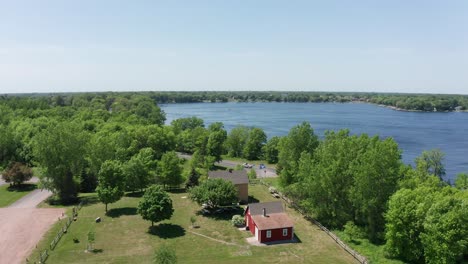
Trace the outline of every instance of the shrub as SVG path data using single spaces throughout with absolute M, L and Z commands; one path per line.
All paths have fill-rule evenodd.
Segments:
M 243 217 L 240 215 L 235 215 L 233 216 L 231 221 L 234 226 L 243 226 L 245 225 L 245 221 Z

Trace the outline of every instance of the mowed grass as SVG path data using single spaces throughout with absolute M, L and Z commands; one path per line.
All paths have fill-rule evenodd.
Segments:
M 197 215 L 199 206 L 188 199 L 187 193 L 181 192 L 170 193 L 175 211 L 171 219 L 160 223 L 151 229 L 151 223 L 142 219 L 137 213 L 136 208 L 140 197 L 126 196 L 118 202 L 110 205 L 108 215 L 104 214 L 104 205 L 97 202 L 95 194 L 88 194 L 85 198 L 90 202 L 79 211 L 78 221 L 72 223 L 68 233 L 64 235 L 55 250 L 51 251 L 47 263 L 152 263 L 154 251 L 162 244 L 166 244 L 175 249 L 179 263 L 246 263 L 250 262 L 259 263 L 356 263 L 356 261 L 316 226 L 303 219 L 298 213 L 287 207 L 287 212 L 295 222 L 295 232 L 301 243 L 275 245 L 258 247 L 248 244 L 245 238 L 252 236 L 249 231 L 240 231 L 232 226 L 230 222 L 231 215 L 221 215 L 209 217 Z M 251 199 L 265 201 L 277 200 L 268 193 L 267 188 L 261 185 L 248 186 Z M 38 247 L 42 249 L 47 247 L 63 223 L 59 223 L 50 230 Z M 96 233 L 95 253 L 86 253 L 87 233 L 92 230 Z M 190 217 L 196 215 L 198 228 L 191 228 Z M 38 249 L 30 258 L 32 262 L 37 259 Z M 102 223 L 95 223 L 95 217 L 102 217 Z M 73 242 L 74 237 L 78 239 L 79 243 Z
M 36 189 L 36 185 L 34 184 L 23 184 L 19 186 L 11 187 L 7 184 L 5 185 L 0 186 L 0 208 L 2 207 L 6 207 L 28 194 L 35 189 Z

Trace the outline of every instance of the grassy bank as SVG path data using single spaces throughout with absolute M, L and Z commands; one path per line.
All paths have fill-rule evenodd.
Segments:
M 187 193 L 181 192 L 169 193 L 173 201 L 175 211 L 172 218 L 150 228 L 150 223 L 141 219 L 135 210 L 140 198 L 136 195 L 128 195 L 118 202 L 110 205 L 108 214 L 104 215 L 104 205 L 97 202 L 95 194 L 90 194 L 85 197 L 88 202 L 81 210 L 77 221 L 72 224 L 67 234 L 64 235 L 55 250 L 51 251 L 48 263 L 150 263 L 155 249 L 164 243 L 175 249 L 179 263 L 244 263 L 252 261 L 256 263 L 320 263 L 355 263 L 354 259 L 340 248 L 324 233 L 301 217 L 298 213 L 288 208 L 287 211 L 295 222 L 295 230 L 300 243 L 258 247 L 249 245 L 244 239 L 252 235 L 246 231 L 240 231 L 232 226 L 230 222 L 231 215 L 217 215 L 209 217 L 197 215 L 198 206 L 187 198 Z M 252 200 L 266 201 L 275 200 L 264 186 L 258 185 L 252 185 L 249 191 Z M 92 230 L 96 233 L 95 253 L 86 253 L 86 234 Z M 60 223 L 52 228 L 38 247 L 45 248 L 53 238 L 60 227 Z M 200 228 L 191 228 L 190 219 L 194 214 L 197 220 L 196 224 Z M 99 216 L 103 219 L 102 223 L 95 223 L 94 219 Z M 34 252 L 32 257 L 36 257 L 38 252 Z M 80 242 L 75 244 L 74 237 Z
M 24 184 L 17 186 L 12 187 L 8 184 L 0 186 L 0 208 L 2 207 L 6 207 L 28 194 L 32 191 L 38 187 L 34 184 Z

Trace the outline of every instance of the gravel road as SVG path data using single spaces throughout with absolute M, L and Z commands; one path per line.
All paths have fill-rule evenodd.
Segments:
M 260 178 L 276 177 L 278 176 L 275 169 L 273 168 L 258 169 L 258 167 L 254 165 L 254 168 L 257 174 L 257 177 Z M 243 162 L 240 162 L 228 160 L 223 160 L 214 164 L 219 165 L 221 165 L 220 166 L 233 168 L 237 166 L 238 165 L 242 165 Z M 187 154 L 178 153 L 179 158 L 184 158 L 188 160 L 190 160 L 192 156 Z M 247 171 L 250 169 L 246 169 Z

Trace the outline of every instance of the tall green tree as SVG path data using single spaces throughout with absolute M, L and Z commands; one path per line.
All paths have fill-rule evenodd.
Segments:
M 416 157 L 416 162 L 417 164 L 423 162 L 424 162 L 426 171 L 429 173 L 437 176 L 442 180 L 446 173 L 445 171 L 445 167 L 443 163 L 445 156 L 445 154 L 439 149 L 434 149 L 427 151 L 423 151 L 423 153 L 417 159 Z
M 248 139 L 244 147 L 243 153 L 244 158 L 251 160 L 255 160 L 260 159 L 260 158 L 262 154 L 262 149 L 267 140 L 267 137 L 264 131 L 260 128 L 252 128 L 249 133 Z
M 172 201 L 168 194 L 164 191 L 162 187 L 158 185 L 153 185 L 146 189 L 141 201 L 139 202 L 137 211 L 142 217 L 145 220 L 151 221 L 151 225 L 153 226 L 154 222 L 158 222 L 172 217 L 174 210 L 172 205 Z
M 178 134 L 183 131 L 188 130 L 192 130 L 198 127 L 204 128 L 204 123 L 203 119 L 193 116 L 194 117 L 180 118 L 176 119 L 172 121 L 171 122 L 172 127 L 174 128 L 174 133 Z
M 142 148 L 139 153 L 135 155 L 127 162 L 123 165 L 123 169 L 125 176 L 126 186 L 126 190 L 130 191 L 141 190 L 147 187 L 151 181 L 154 181 L 155 173 L 157 166 L 157 161 L 153 160 L 154 151 L 150 148 Z
M 182 169 L 180 165 L 180 160 L 177 155 L 174 151 L 171 151 L 163 154 L 162 158 L 158 165 L 158 176 L 160 183 L 166 186 L 178 186 L 183 183 L 184 180 L 182 176 Z
M 319 143 L 318 138 L 315 134 L 309 122 L 304 122 L 292 128 L 287 135 L 280 140 L 278 147 L 279 152 L 278 157 L 278 163 L 277 168 L 279 172 L 281 185 L 286 186 L 297 181 L 295 178 L 299 169 L 298 163 L 302 153 L 304 152 L 313 154 Z
M 207 144 L 207 151 L 206 151 L 208 155 L 214 157 L 215 161 L 221 161 L 222 159 L 221 155 L 224 153 L 224 142 L 226 141 L 227 137 L 227 133 L 222 122 L 217 122 L 212 124 L 211 124 L 208 129 L 209 134 Z
M 116 202 L 121 199 L 124 194 L 125 184 L 125 178 L 122 166 L 118 161 L 112 160 L 108 160 L 102 164 L 101 168 L 98 175 L 98 185 L 96 189 L 99 200 L 105 204 L 105 210 L 107 213 L 108 204 Z
M 228 151 L 228 155 L 232 157 L 243 157 L 243 150 L 246 143 L 248 139 L 249 134 L 249 130 L 247 127 L 243 126 L 236 126 L 236 127 L 232 129 L 227 137 L 226 144 L 227 149 Z
M 424 249 L 424 254 L 426 262 L 430 264 L 441 263 L 454 263 L 461 262 L 468 253 L 468 192 L 464 191 L 458 191 L 454 188 L 447 187 L 448 191 L 444 193 L 442 198 L 438 199 L 431 207 L 428 211 L 424 224 L 424 231 L 421 237 Z
M 461 190 L 467 190 L 468 188 L 468 173 L 459 173 L 456 178 L 455 181 L 455 187 Z
M 38 134 L 35 138 L 34 152 L 36 160 L 43 169 L 43 177 L 41 180 L 45 187 L 55 193 L 59 197 L 61 201 L 65 203 L 75 201 L 77 197 L 79 181 L 78 177 L 83 170 L 85 161 L 86 145 L 88 141 L 88 135 L 82 132 L 77 125 L 65 122 L 48 127 Z
M 361 136 L 360 140 L 361 144 L 366 144 L 365 150 L 360 153 L 356 153 L 356 159 L 352 161 L 350 170 L 354 178 L 354 183 L 350 189 L 350 199 L 356 209 L 355 217 L 366 227 L 370 239 L 375 242 L 382 239 L 385 224 L 384 217 L 384 213 L 387 209 L 387 203 L 390 196 L 398 189 L 398 183 L 400 179 L 401 153 L 396 142 L 391 137 L 381 141 L 377 136 L 369 139 L 365 136 Z
M 424 231 L 424 222 L 428 211 L 437 198 L 437 189 L 426 187 L 420 187 L 413 190 L 407 189 L 402 189 L 396 192 L 390 199 L 388 212 L 385 214 L 386 224 L 386 235 L 385 233 L 386 242 L 385 249 L 391 256 L 399 258 L 407 262 L 414 263 L 424 262 L 424 248 L 421 239 L 421 235 Z
M 265 160 L 269 163 L 270 163 L 274 164 L 278 162 L 278 147 L 280 139 L 280 137 L 274 136 L 263 146 L 263 156 Z

